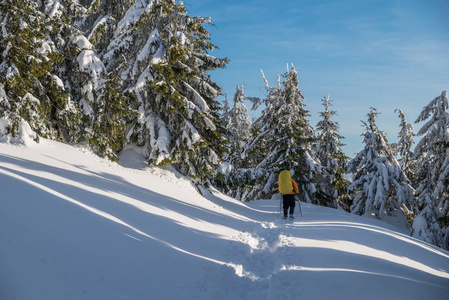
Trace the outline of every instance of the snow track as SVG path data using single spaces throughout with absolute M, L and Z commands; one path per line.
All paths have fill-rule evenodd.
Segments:
M 233 248 L 236 254 L 243 254 L 243 258 L 241 262 L 235 262 L 243 266 L 243 272 L 238 276 L 247 276 L 254 280 L 261 280 L 270 278 L 274 274 L 275 274 L 284 267 L 283 262 L 289 260 L 291 255 L 288 252 L 288 247 L 291 243 L 287 234 L 288 230 L 287 224 L 275 221 L 275 222 L 254 223 L 249 231 L 241 234 L 233 244 Z M 242 244 L 245 249 L 242 250 Z
M 239 279 L 233 278 L 219 278 L 220 285 L 214 284 L 213 289 L 219 290 L 224 299 L 262 299 L 266 300 L 283 299 L 332 299 L 336 298 L 334 291 L 344 291 L 340 299 L 360 299 L 361 293 L 365 299 L 421 299 L 425 297 L 436 299 L 441 296 L 449 295 L 449 275 L 446 269 L 441 269 L 439 264 L 434 261 L 430 264 L 420 262 L 419 253 L 433 252 L 449 267 L 448 253 L 437 248 L 410 238 L 393 226 L 386 225 L 375 220 L 370 220 L 331 209 L 304 204 L 304 218 L 299 217 L 293 222 L 280 219 L 276 211 L 276 201 L 267 200 L 250 203 L 250 207 L 260 211 L 265 209 L 264 214 L 252 216 L 252 221 L 247 223 L 242 232 L 232 241 L 227 253 L 230 263 Z M 376 293 L 366 293 L 363 289 L 364 284 L 369 281 Z M 404 287 L 402 291 L 396 290 L 395 286 Z M 404 254 L 411 249 L 415 249 L 412 253 Z M 430 293 L 424 292 L 427 288 L 431 289 Z
M 340 299 L 349 300 L 405 299 L 410 300 L 433 299 L 449 299 L 449 252 L 409 237 L 409 233 L 387 224 L 332 209 L 303 204 L 303 216 L 292 221 L 279 219 L 279 201 L 265 200 L 243 203 L 215 191 L 202 191 L 202 197 L 187 179 L 169 170 L 136 168 L 144 160 L 133 152 L 121 160 L 134 167 L 128 168 L 98 158 L 88 151 L 42 139 L 40 143 L 29 146 L 0 145 L 0 299 L 27 300 L 31 299 L 66 300 L 131 299 L 210 300 Z
M 295 248 L 291 237 L 294 231 L 298 230 L 299 220 L 295 223 L 290 221 L 282 220 L 277 216 L 274 216 L 272 221 L 258 222 L 250 223 L 246 231 L 239 235 L 236 240 L 231 242 L 229 253 L 232 264 L 236 265 L 236 275 L 251 280 L 246 283 L 246 292 L 245 299 L 252 299 L 252 297 L 257 297 L 257 299 L 277 299 L 281 297 L 288 299 L 297 299 L 301 291 L 301 274 L 293 272 L 301 269 L 301 258 L 298 252 L 298 248 Z

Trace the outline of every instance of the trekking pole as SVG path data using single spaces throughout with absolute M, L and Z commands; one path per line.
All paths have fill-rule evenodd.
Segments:
M 296 199 L 298 202 L 299 211 L 301 218 L 303 215 L 302 214 L 302 210 L 299 197 L 296 197 Z

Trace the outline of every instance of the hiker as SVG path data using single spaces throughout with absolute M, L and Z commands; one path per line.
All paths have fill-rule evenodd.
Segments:
M 283 200 L 283 208 L 284 214 L 283 218 L 286 220 L 289 208 L 290 208 L 289 214 L 289 218 L 292 219 L 295 217 L 293 215 L 295 207 L 295 201 L 294 192 L 299 193 L 299 190 L 297 184 L 293 179 L 289 170 L 282 170 L 279 175 L 279 180 L 278 191 L 282 194 Z

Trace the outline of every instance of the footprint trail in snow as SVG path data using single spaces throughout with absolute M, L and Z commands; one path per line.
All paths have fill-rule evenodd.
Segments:
M 300 292 L 301 274 L 294 271 L 299 271 L 301 263 L 300 248 L 296 247 L 290 237 L 299 235 L 295 231 L 299 230 L 300 220 L 292 221 L 283 220 L 275 216 L 272 221 L 249 223 L 247 231 L 241 234 L 236 240 L 232 242 L 233 246 L 231 251 L 232 263 L 240 267 L 236 269 L 236 274 L 241 277 L 245 277 L 251 280 L 252 284 L 248 286 L 248 289 L 253 289 L 253 292 L 258 292 L 263 299 L 274 299 L 284 296 L 289 298 L 293 297 L 292 291 Z

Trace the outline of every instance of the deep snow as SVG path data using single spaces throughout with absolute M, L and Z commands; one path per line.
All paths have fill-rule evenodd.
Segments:
M 189 181 L 172 171 L 146 167 L 142 156 L 133 149 L 126 150 L 119 165 L 97 157 L 88 150 L 42 139 L 40 145 L 28 140 L 24 145 L 0 143 L 0 300 L 103 299 L 311 299 L 449 299 L 449 253 L 408 236 L 407 232 L 379 221 L 349 214 L 341 211 L 302 203 L 303 217 L 297 216 L 293 223 L 279 219 L 279 200 L 262 200 L 244 204 L 215 191 L 199 194 Z

